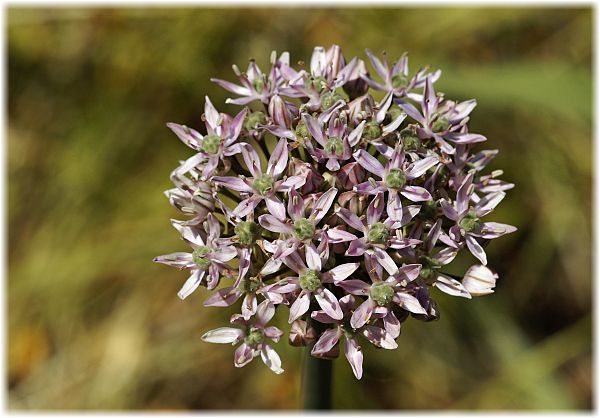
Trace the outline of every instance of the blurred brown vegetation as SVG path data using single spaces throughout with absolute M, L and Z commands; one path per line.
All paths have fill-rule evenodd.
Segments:
M 232 80 L 231 63 L 243 66 L 251 56 L 266 68 L 271 50 L 290 50 L 293 60 L 309 60 L 313 46 L 340 43 L 347 57 L 364 54 L 364 48 L 387 51 L 391 59 L 408 50 L 412 72 L 426 64 L 444 71 L 438 88 L 454 99 L 478 98 L 479 105 L 472 116 L 472 129 L 489 137 L 487 146 L 502 151 L 491 168 L 504 168 L 505 179 L 518 184 L 492 218 L 517 225 L 520 230 L 489 245 L 489 261 L 501 276 L 495 295 L 470 301 L 437 293 L 443 318 L 434 324 L 407 320 L 396 351 L 365 350 L 365 378 L 356 382 L 344 360 L 336 361 L 334 401 L 336 409 L 412 409 L 567 410 L 591 408 L 591 224 L 592 138 L 591 9 L 494 8 L 348 9 L 215 9 L 189 8 L 49 9 L 12 7 L 8 8 L 8 215 L 9 226 L 8 305 L 8 364 L 9 408 L 14 410 L 133 409 L 293 409 L 297 407 L 302 352 L 282 342 L 277 345 L 287 372 L 277 377 L 257 360 L 243 369 L 233 368 L 231 347 L 202 343 L 200 333 L 226 323 L 232 310 L 201 307 L 208 293 L 201 290 L 182 303 L 175 295 L 186 274 L 151 262 L 155 255 L 186 249 L 168 222 L 179 215 L 163 196 L 171 168 L 191 153 L 164 125 L 168 120 L 198 127 L 206 93 L 223 112 L 235 109 L 222 104 L 228 95 L 208 80 L 212 75 Z M 453 267 L 459 275 L 471 260 L 466 259 Z M 280 325 L 285 326 L 285 312 L 278 313 Z

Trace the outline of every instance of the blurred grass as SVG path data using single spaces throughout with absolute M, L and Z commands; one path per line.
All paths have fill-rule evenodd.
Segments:
M 8 356 L 9 408 L 14 410 L 133 409 L 293 409 L 297 407 L 302 352 L 282 342 L 277 345 L 287 373 L 276 377 L 257 361 L 242 370 L 232 367 L 232 349 L 201 343 L 201 332 L 223 324 L 232 312 L 200 306 L 208 293 L 202 290 L 183 303 L 175 296 L 185 274 L 150 262 L 155 255 L 185 249 L 167 219 L 180 216 L 163 197 L 171 168 L 191 153 L 163 126 L 168 120 L 198 127 L 206 93 L 223 112 L 236 109 L 222 104 L 228 94 L 208 81 L 211 75 L 233 80 L 230 64 L 242 65 L 253 56 L 265 69 L 271 49 L 291 51 L 292 59 L 308 61 L 314 45 L 341 44 L 347 57 L 385 49 L 391 59 L 408 50 L 412 72 L 425 64 L 444 69 L 439 88 L 455 99 L 477 98 L 479 105 L 472 116 L 472 129 L 489 137 L 488 146 L 502 151 L 490 168 L 504 168 L 506 179 L 518 184 L 492 218 L 517 225 L 520 230 L 489 245 L 489 260 L 501 276 L 496 295 L 467 302 L 438 294 L 442 320 L 428 324 L 407 320 L 397 350 L 390 352 L 365 347 L 365 378 L 357 383 L 344 359 L 336 361 L 334 402 L 337 409 L 583 410 L 591 408 L 591 224 L 592 138 L 591 8 L 464 8 L 340 9 L 38 8 L 8 7 L 8 215 L 9 219 Z M 463 258 L 453 268 L 460 274 L 472 260 Z M 276 317 L 284 329 L 285 311 Z

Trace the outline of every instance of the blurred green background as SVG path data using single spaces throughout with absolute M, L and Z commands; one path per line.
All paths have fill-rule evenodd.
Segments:
M 168 120 L 199 128 L 206 93 L 222 112 L 236 109 L 222 104 L 229 95 L 208 80 L 212 76 L 233 80 L 232 63 L 244 68 L 251 56 L 265 69 L 272 49 L 291 51 L 293 61 L 309 61 L 313 46 L 340 43 L 347 58 L 364 55 L 364 48 L 387 52 L 391 60 L 408 50 L 412 74 L 426 63 L 444 72 L 436 87 L 456 99 L 477 98 L 479 105 L 472 115 L 472 130 L 488 136 L 487 147 L 502 151 L 490 168 L 504 168 L 504 178 L 517 184 L 492 219 L 517 225 L 518 232 L 494 241 L 488 248 L 489 262 L 501 275 L 495 295 L 468 301 L 435 292 L 443 316 L 437 323 L 406 321 L 396 351 L 365 349 L 365 377 L 356 381 L 343 357 L 335 363 L 334 405 L 338 409 L 396 409 L 579 410 L 592 408 L 591 347 L 592 9 L 559 8 L 252 9 L 154 8 L 78 9 L 9 7 L 7 12 L 8 56 L 8 391 L 10 410 L 135 409 L 176 410 L 197 409 L 297 409 L 302 352 L 283 341 L 276 345 L 287 373 L 276 377 L 258 359 L 243 369 L 233 368 L 233 348 L 203 343 L 199 337 L 205 331 L 225 324 L 234 309 L 202 308 L 205 289 L 182 302 L 175 295 L 187 275 L 151 261 L 155 255 L 186 249 L 168 220 L 179 216 L 161 192 L 170 187 L 169 172 L 191 152 L 164 126 Z M 453 268 L 460 274 L 472 259 L 466 259 Z M 283 308 L 276 319 L 285 328 Z

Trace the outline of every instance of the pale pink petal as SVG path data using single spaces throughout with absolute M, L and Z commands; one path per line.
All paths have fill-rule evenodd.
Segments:
M 443 292 L 453 296 L 458 296 L 466 298 L 471 300 L 471 295 L 462 284 L 458 281 L 452 278 L 442 274 L 438 274 L 436 281 L 434 285 Z
M 351 294 L 356 295 L 365 296 L 369 294 L 370 285 L 366 283 L 361 280 L 344 280 L 342 281 L 335 282 L 336 285 L 342 288 Z
M 479 265 L 474 265 L 469 268 L 462 279 L 462 284 L 467 291 L 473 296 L 481 296 L 493 293 L 496 282 L 498 279 L 498 274 L 492 271 L 485 266 Z
M 432 200 L 432 197 L 429 192 L 425 189 L 421 187 L 417 186 L 406 186 L 399 192 L 404 196 L 413 202 L 426 201 Z
M 484 250 L 474 237 L 470 235 L 466 235 L 466 240 L 467 246 L 470 251 L 483 265 L 487 265 L 487 259 L 486 254 Z
M 355 159 L 364 169 L 381 178 L 384 173 L 384 168 L 380 162 L 374 157 L 366 151 L 361 149 L 354 154 Z
M 263 175 L 262 171 L 260 159 L 257 153 L 251 145 L 247 144 L 241 147 L 241 152 L 246 165 L 249 170 L 255 179 Z
M 361 263 L 346 263 L 335 267 L 327 273 L 331 276 L 335 282 L 346 279 L 348 277 L 357 270 Z
M 398 346 L 396 342 L 386 330 L 380 327 L 372 326 L 367 325 L 363 331 L 363 335 L 373 344 L 378 347 L 386 349 L 396 349 Z
M 253 350 L 250 346 L 244 343 L 235 350 L 234 355 L 234 363 L 235 367 L 242 367 L 246 365 L 252 361 L 254 357 L 253 354 Z
M 367 239 L 362 238 L 361 239 L 357 239 L 351 242 L 345 254 L 345 255 L 350 256 L 360 256 L 364 254 L 367 249 L 366 240 Z
M 332 292 L 325 288 L 319 288 L 315 294 L 315 298 L 317 302 L 322 309 L 326 313 L 331 317 L 335 319 L 341 320 L 344 316 L 339 304 L 338 300 Z
M 417 298 L 407 293 L 402 292 L 398 292 L 394 295 L 393 300 L 394 302 L 404 309 L 410 312 L 417 314 L 426 314 L 427 312 L 420 304 Z
M 345 208 L 340 208 L 336 213 L 338 217 L 342 219 L 347 225 L 355 229 L 355 230 L 365 232 L 366 228 L 363 223 L 357 215 Z
M 264 344 L 260 352 L 261 358 L 265 365 L 271 369 L 274 373 L 279 374 L 283 373 L 284 371 L 281 367 L 281 361 L 279 356 L 272 347 L 271 348 L 268 344 Z
M 355 329 L 361 328 L 370 318 L 372 314 L 375 307 L 375 302 L 369 298 L 360 305 L 353 313 L 350 322 L 351 326 Z
M 315 271 L 320 272 L 322 267 L 321 264 L 321 260 L 320 255 L 312 242 L 306 246 L 305 244 L 306 260 L 308 268 Z
M 288 157 L 287 140 L 283 137 L 278 143 L 273 152 L 268 162 L 267 170 L 267 174 L 271 176 L 276 179 L 283 173 L 287 166 L 288 161 Z
M 400 321 L 399 321 L 391 310 L 388 310 L 388 313 L 383 318 L 384 327 L 388 334 L 394 339 L 400 335 L 401 327 Z
M 235 177 L 227 177 L 215 176 L 210 180 L 218 185 L 226 187 L 226 188 L 240 192 L 245 192 L 249 193 L 254 190 L 243 180 L 239 178 Z
M 274 216 L 270 214 L 264 214 L 266 215 L 261 215 L 258 219 L 259 224 L 264 228 L 270 231 L 275 232 L 286 234 L 291 234 L 293 231 L 292 227 L 287 223 L 283 222 Z
M 209 298 L 204 301 L 203 305 L 207 307 L 212 306 L 217 307 L 221 307 L 230 306 L 238 300 L 241 296 L 242 292 L 237 289 L 233 287 L 227 287 L 219 290 Z
M 311 353 L 313 355 L 323 354 L 328 352 L 338 343 L 339 339 L 342 335 L 342 332 L 339 327 L 337 327 L 325 330 L 319 339 L 312 348 Z
M 289 321 L 290 324 L 297 319 L 303 315 L 308 311 L 310 304 L 310 294 L 303 291 L 299 296 L 294 302 L 290 308 Z
M 355 235 L 341 229 L 333 228 L 335 229 L 328 229 L 326 233 L 331 243 L 335 244 L 338 243 L 352 241 L 358 239 Z
M 427 170 L 439 163 L 438 157 L 427 157 L 422 159 L 415 162 L 409 166 L 405 173 L 407 180 L 411 180 L 419 177 L 426 173 Z
M 387 272 L 391 275 L 395 274 L 398 270 L 397 266 L 389 254 L 385 251 L 380 248 L 375 247 L 372 250 L 377 261 Z
M 367 223 L 370 225 L 379 222 L 384 209 L 384 202 L 383 193 L 378 193 L 377 195 L 369 205 L 367 209 Z
M 347 336 L 345 336 L 345 342 L 344 347 L 345 355 L 349 363 L 356 378 L 360 380 L 362 376 L 363 371 L 362 367 L 363 361 L 363 356 L 361 348 L 358 344 L 355 338 L 350 338 Z
M 274 216 L 282 221 L 286 219 L 286 212 L 285 207 L 281 201 L 275 195 L 265 198 L 266 205 L 269 212 Z
M 195 270 L 192 274 L 186 281 L 183 286 L 178 293 L 178 297 L 182 300 L 186 298 L 197 289 L 206 273 L 204 270 Z
M 206 332 L 201 338 L 203 341 L 212 343 L 227 344 L 232 343 L 234 344 L 244 338 L 244 334 L 242 330 L 237 328 L 226 327 L 222 327 Z
M 309 218 L 315 222 L 315 224 L 321 220 L 326 214 L 329 210 L 334 201 L 335 197 L 337 193 L 337 189 L 331 187 L 327 192 L 323 193 L 315 203 L 310 215 Z

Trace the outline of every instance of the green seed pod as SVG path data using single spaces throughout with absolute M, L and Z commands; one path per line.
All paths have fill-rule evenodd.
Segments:
M 408 84 L 408 78 L 405 76 L 401 74 L 395 74 L 392 78 L 392 85 L 394 89 L 399 89 L 407 86 Z
M 296 136 L 300 138 L 306 138 L 310 137 L 310 133 L 306 125 L 303 120 L 300 120 L 297 125 L 295 129 Z

